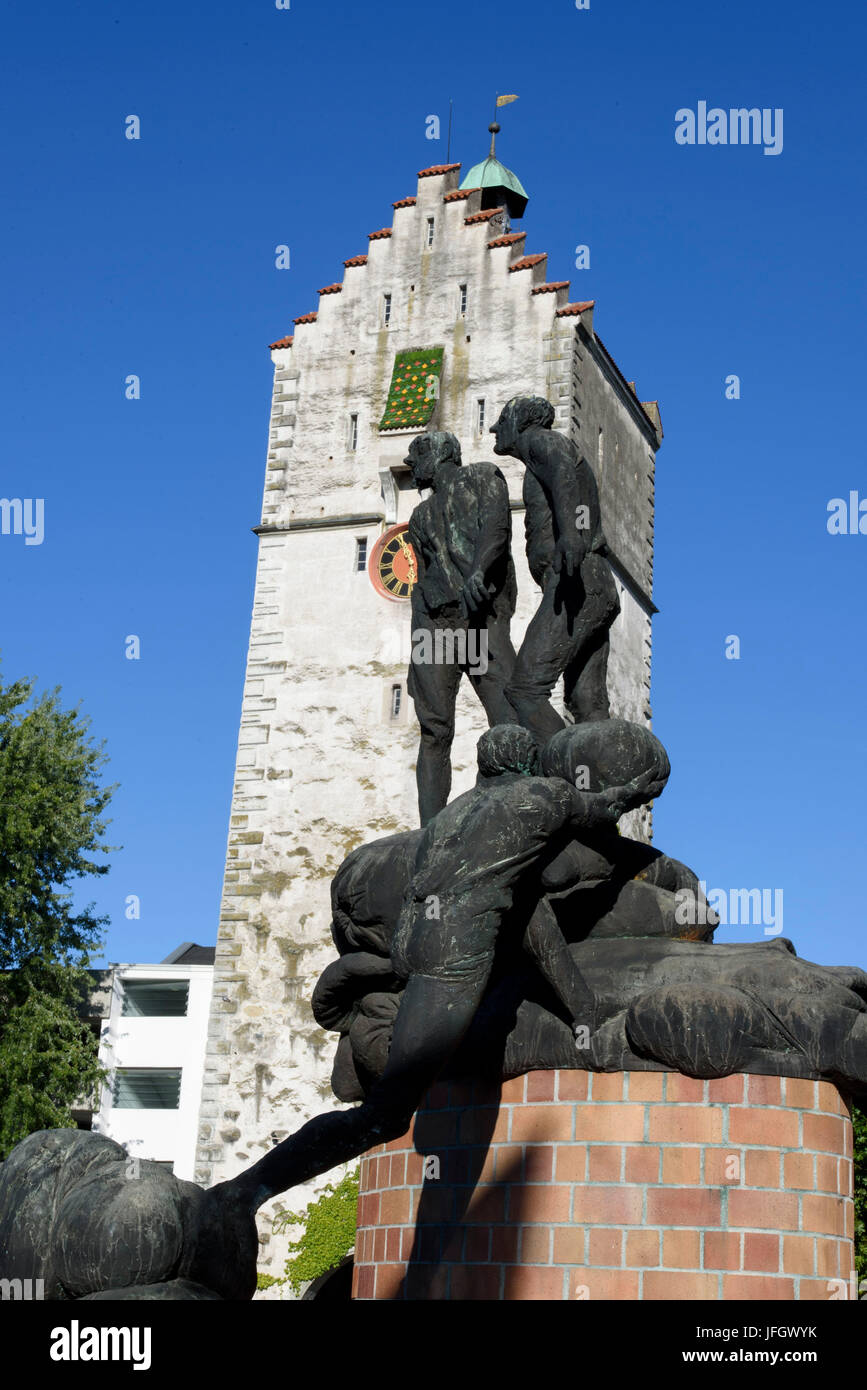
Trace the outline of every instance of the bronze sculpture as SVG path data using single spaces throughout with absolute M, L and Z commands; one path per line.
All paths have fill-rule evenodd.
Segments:
M 517 593 L 510 549 L 511 524 L 507 486 L 500 470 L 489 464 L 462 465 L 460 444 L 454 435 L 436 431 L 417 436 L 410 445 L 406 460 L 418 489 L 431 492 L 412 512 L 408 532 L 420 572 L 412 593 L 412 654 L 408 684 L 421 730 L 417 769 L 420 822 L 423 826 L 447 804 L 451 781 L 450 753 L 455 727 L 455 702 L 463 673 L 467 675 L 481 702 L 491 725 L 510 721 L 513 715 L 504 693 L 516 656 L 508 633 Z
M 564 678 L 564 704 L 574 722 L 599 720 L 608 717 L 607 670 L 610 628 L 621 608 L 606 552 L 596 481 L 591 468 L 566 436 L 553 430 L 554 406 L 539 396 L 518 396 L 509 401 L 490 430 L 496 437 L 495 454 L 513 456 L 525 465 L 524 492 L 527 557 L 531 574 L 542 590 L 540 605 L 530 623 L 517 656 L 506 693 L 520 723 L 533 731 L 541 747 L 564 723 L 549 702 L 559 676 Z

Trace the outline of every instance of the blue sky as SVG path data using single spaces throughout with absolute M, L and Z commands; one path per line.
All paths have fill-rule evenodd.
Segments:
M 863 12 L 850 4 L 739 0 L 712 8 L 687 0 L 595 0 L 582 12 L 569 0 L 475 6 L 444 0 L 434 6 L 260 0 L 28 5 L 19 0 L 5 11 L 3 119 L 1 495 L 45 499 L 45 542 L 0 535 L 0 650 L 5 680 L 30 674 L 88 712 L 118 781 L 111 838 L 125 846 L 92 894 L 112 919 L 106 958 L 157 960 L 181 940 L 214 941 L 253 582 L 272 367 L 266 343 L 284 334 L 391 214 L 391 201 L 414 192 L 417 169 L 444 160 L 449 97 L 455 102 L 452 156 L 468 166 L 484 156 L 494 92 L 521 94 L 504 112 L 498 151 L 529 190 L 527 251 L 548 251 L 549 278 L 571 278 L 573 298 L 596 298 L 595 327 L 643 399 L 659 398 L 666 436 L 658 461 L 653 709 L 655 729 L 670 751 L 674 775 L 656 810 L 656 843 L 691 864 L 711 887 L 783 889 L 785 934 L 811 959 L 862 964 L 860 871 L 865 846 L 864 578 L 867 536 L 827 534 L 828 500 L 867 487 L 859 407 L 864 381 Z M 784 109 L 783 153 L 767 157 L 760 147 L 677 145 L 675 111 L 707 105 Z M 718 940 L 761 939 L 761 926 L 721 930 Z M 442 116 L 442 141 L 424 138 L 429 113 Z M 275 269 L 274 246 L 291 246 L 291 270 Z M 591 269 L 574 269 L 576 244 L 590 244 Z M 141 920 L 124 919 L 124 898 L 140 895 Z M 124 659 L 126 635 L 141 637 L 141 660 Z M 141 117 L 141 140 L 123 138 L 127 115 Z M 141 376 L 141 400 L 125 400 L 124 379 Z M 727 375 L 741 377 L 741 399 L 724 398 Z M 728 635 L 740 636 L 740 660 L 725 659 Z

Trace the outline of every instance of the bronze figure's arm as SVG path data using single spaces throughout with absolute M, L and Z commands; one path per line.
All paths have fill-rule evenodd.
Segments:
M 479 507 L 481 523 L 476 546 L 472 570 L 465 583 L 462 596 L 468 612 L 481 607 L 493 592 L 488 577 L 493 566 L 509 552 L 511 529 L 508 488 L 504 477 L 497 468 L 490 479 L 482 478 L 479 484 Z
M 577 574 L 587 551 L 591 530 L 589 525 L 581 525 L 582 507 L 590 520 L 599 506 L 594 484 L 591 491 L 586 475 L 582 481 L 573 449 L 564 438 L 550 431 L 537 430 L 527 453 L 526 466 L 543 488 L 553 515 L 556 537 L 552 567 L 556 573 Z

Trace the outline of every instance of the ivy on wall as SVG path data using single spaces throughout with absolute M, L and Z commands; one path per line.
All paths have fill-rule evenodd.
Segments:
M 336 1185 L 328 1184 L 317 1200 L 309 1204 L 303 1214 L 284 1212 L 275 1217 L 273 1227 L 274 1231 L 282 1231 L 293 1225 L 300 1225 L 304 1228 L 297 1240 L 290 1243 L 284 1278 L 279 1280 L 273 1276 L 259 1275 L 259 1287 L 263 1288 L 275 1283 L 288 1283 L 294 1293 L 298 1294 L 304 1285 L 339 1265 L 342 1259 L 354 1249 L 360 1169 L 356 1168 Z

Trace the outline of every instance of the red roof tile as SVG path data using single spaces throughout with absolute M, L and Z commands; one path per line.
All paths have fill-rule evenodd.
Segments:
M 436 165 L 418 172 L 418 177 L 421 178 L 439 175 L 456 170 L 460 170 L 461 164 L 459 163 Z
M 383 228 L 368 235 L 368 239 L 370 240 L 387 238 L 392 236 L 393 230 L 390 226 L 387 228 Z
M 417 203 L 417 196 L 410 196 L 392 203 L 392 206 L 397 209 L 413 206 Z
M 292 346 L 294 339 L 294 335 L 290 335 L 270 344 L 269 345 L 269 349 L 273 350 Z
M 547 253 L 538 253 L 533 255 L 525 256 L 509 266 L 509 273 L 534 267 L 547 259 Z
M 365 254 L 356 256 L 344 261 L 343 263 L 345 267 L 351 267 L 363 265 L 366 265 L 368 261 L 368 256 Z
M 539 285 L 532 288 L 531 293 L 536 294 L 555 292 L 569 287 L 570 282 L 566 281 L 550 282 Z
M 526 237 L 526 232 L 518 232 L 516 233 L 509 233 L 488 242 L 487 244 L 489 248 L 495 248 L 509 246 Z
M 470 189 L 459 189 L 448 193 L 443 196 L 443 202 L 454 202 L 464 200 L 468 198 L 474 190 Z
M 594 307 L 595 301 L 584 301 L 572 304 L 568 304 L 556 310 L 556 316 L 571 316 L 580 314 L 586 310 Z
M 504 209 L 501 206 L 496 208 L 480 211 L 465 218 L 465 224 L 470 225 L 487 221 L 503 213 Z
M 317 312 L 311 312 L 298 317 L 292 321 L 297 325 L 311 323 L 316 321 L 318 317 Z
M 334 283 L 319 290 L 319 295 L 324 295 L 338 293 L 342 291 L 343 285 L 340 283 Z

